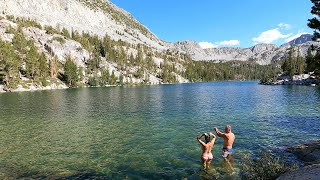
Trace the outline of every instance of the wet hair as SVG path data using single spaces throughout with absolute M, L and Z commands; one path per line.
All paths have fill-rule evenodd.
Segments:
M 226 125 L 225 128 L 225 132 L 229 133 L 230 131 L 231 133 L 231 126 L 230 125 Z

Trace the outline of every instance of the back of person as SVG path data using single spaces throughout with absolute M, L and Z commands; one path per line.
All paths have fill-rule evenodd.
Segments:
M 213 143 L 209 143 L 205 144 L 202 145 L 202 153 L 211 153 L 214 143 L 213 141 Z
M 224 140 L 225 138 L 224 144 L 224 148 L 232 148 L 233 142 L 234 144 L 235 137 L 234 133 L 230 132 L 229 133 L 225 133 L 225 137 Z
M 219 137 L 222 137 L 224 140 L 224 145 L 222 150 L 223 152 L 223 157 L 227 157 L 228 155 L 233 153 L 233 144 L 235 140 L 235 136 L 233 132 L 232 134 L 231 127 L 230 125 L 226 125 L 225 130 L 225 132 L 224 133 L 219 131 L 218 128 L 215 127 L 214 129 Z
M 213 158 L 213 156 L 211 152 L 213 148 L 216 137 L 212 133 L 206 134 L 208 133 L 203 133 L 197 137 L 197 141 L 201 144 L 202 148 L 201 159 L 203 163 L 204 168 L 207 169 L 209 168 L 211 161 Z M 204 143 L 201 139 L 202 136 L 205 136 L 205 141 Z M 210 136 L 212 136 L 212 138 L 210 141 Z

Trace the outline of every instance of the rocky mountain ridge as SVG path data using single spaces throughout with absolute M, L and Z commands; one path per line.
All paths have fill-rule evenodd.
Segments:
M 309 34 L 302 34 L 301 36 L 288 42 L 288 43 L 281 45 L 284 46 L 293 45 L 297 45 L 302 44 L 307 42 L 312 41 L 313 35 Z
M 288 50 L 290 46 L 293 46 L 296 54 L 304 57 L 307 53 L 308 48 L 312 45 L 318 46 L 320 43 L 316 42 L 310 41 L 310 38 L 304 38 L 310 36 L 302 35 L 301 37 L 279 47 L 273 44 L 258 44 L 248 48 L 234 48 L 230 47 L 214 48 L 203 49 L 197 42 L 193 41 L 182 41 L 175 43 L 171 46 L 172 49 L 183 52 L 190 56 L 193 60 L 198 61 L 217 61 L 224 62 L 236 60 L 243 61 L 254 61 L 261 65 L 269 64 L 273 62 L 277 62 L 287 58 L 288 54 Z

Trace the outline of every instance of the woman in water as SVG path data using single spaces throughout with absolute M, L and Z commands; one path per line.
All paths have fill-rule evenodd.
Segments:
M 209 168 L 211 161 L 213 158 L 213 156 L 211 152 L 213 148 L 216 138 L 216 136 L 215 135 L 211 133 L 207 134 L 208 133 L 203 133 L 197 137 L 197 141 L 201 144 L 202 148 L 201 161 L 202 159 L 203 165 L 205 170 Z M 205 142 L 202 141 L 201 138 L 203 135 L 205 138 Z M 212 135 L 212 139 L 210 138 Z

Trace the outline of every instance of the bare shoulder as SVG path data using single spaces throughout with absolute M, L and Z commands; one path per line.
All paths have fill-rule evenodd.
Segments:
M 230 133 L 230 136 L 228 137 L 235 139 L 235 134 L 234 133 Z
M 227 138 L 235 138 L 235 134 L 231 132 L 229 133 L 227 133 L 225 134 Z

